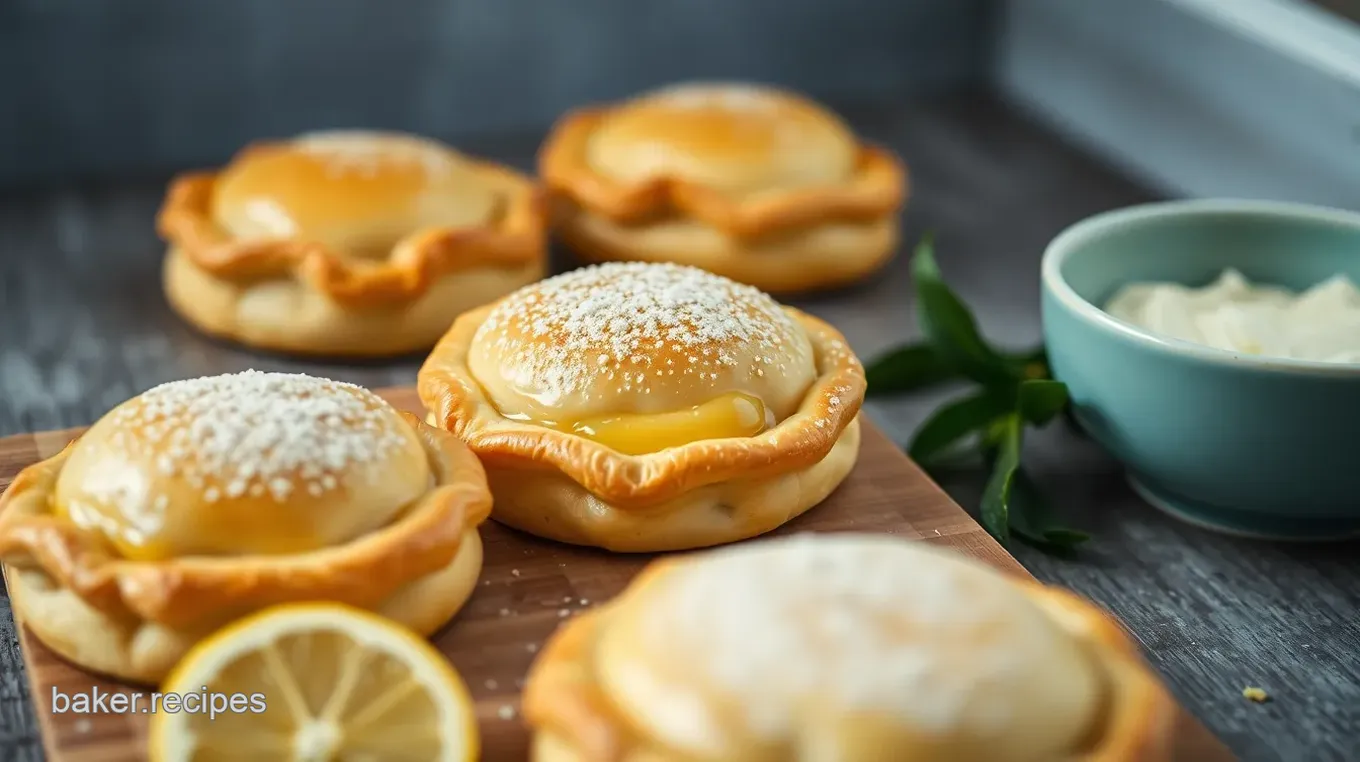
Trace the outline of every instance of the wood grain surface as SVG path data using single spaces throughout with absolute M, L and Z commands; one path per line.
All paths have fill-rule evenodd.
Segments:
M 1094 444 L 1057 425 L 1027 435 L 1025 461 L 1059 512 L 1094 538 L 1075 558 L 1056 558 L 1017 543 L 1008 549 L 1038 579 L 1072 588 L 1122 617 L 1181 701 L 1245 762 L 1355 762 L 1360 734 L 1360 544 L 1277 544 L 1222 536 L 1180 523 L 1151 508 L 1127 487 L 1119 464 Z M 81 183 L 0 195 L 0 435 L 87 425 L 127 398 L 166 380 L 253 369 L 317 374 L 375 387 L 414 384 L 420 356 L 376 364 L 306 361 L 258 353 L 202 338 L 171 314 L 160 292 L 158 275 L 163 249 L 152 224 L 166 181 L 158 175 L 109 183 Z M 943 274 L 974 310 L 986 335 L 1003 345 L 1021 349 L 1041 340 L 1038 266 L 1044 247 L 1061 229 L 1091 214 L 1158 198 L 1148 187 L 1087 156 L 985 89 L 839 108 L 858 132 L 907 158 L 914 190 L 903 217 L 905 244 L 933 231 Z M 872 281 L 855 288 L 796 300 L 791 303 L 837 326 L 866 361 L 893 345 L 917 338 L 909 261 L 901 256 Z M 41 761 L 35 706 L 47 698 L 30 695 L 7 599 L 0 597 L 0 760 Z M 963 390 L 947 387 L 925 393 L 868 400 L 865 411 L 893 441 L 903 444 L 931 411 Z M 531 171 L 541 131 L 463 141 L 469 151 Z M 976 509 L 987 474 L 973 467 L 931 474 L 964 509 Z M 1245 686 L 1260 686 L 1272 696 L 1264 705 L 1243 699 Z M 574 266 L 568 254 L 558 251 L 555 271 Z
M 485 560 L 480 582 L 473 597 L 452 623 L 432 638 L 458 669 L 472 692 L 480 724 L 484 762 L 516 762 L 527 759 L 528 734 L 518 717 L 518 698 L 523 679 L 541 644 L 566 619 L 619 593 L 652 556 L 614 554 L 548 542 L 488 522 L 483 531 Z M 867 424 L 858 465 L 844 484 L 824 503 L 776 532 L 877 532 L 948 547 L 1015 575 L 1030 575 L 872 424 Z M 134 762 L 145 758 L 146 715 L 53 713 L 55 691 L 65 695 L 126 692 L 133 690 L 78 670 L 42 645 L 20 621 L 21 643 L 48 757 L 53 762 Z M 0 490 L 24 467 L 56 453 L 83 430 L 69 429 L 0 439 Z M 1177 762 L 1227 762 L 1235 757 L 1185 712 L 1178 731 Z M 423 415 L 422 406 L 411 387 L 379 392 L 397 406 Z

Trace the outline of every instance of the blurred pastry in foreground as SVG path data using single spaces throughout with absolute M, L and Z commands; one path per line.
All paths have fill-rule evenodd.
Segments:
M 822 502 L 850 474 L 860 447 L 859 412 L 865 389 L 864 369 L 839 332 L 819 319 L 780 304 L 756 289 L 695 268 L 670 264 L 610 263 L 581 269 L 537 283 L 459 318 L 422 367 L 417 388 L 433 424 L 459 435 L 484 462 L 495 501 L 493 518 L 523 531 L 555 540 L 625 552 L 686 549 L 735 541 L 773 530 Z
M 60 453 L 22 471 L 0 499 L 0 553 L 17 617 L 48 647 L 81 667 L 141 683 L 157 683 L 195 641 L 233 620 L 274 604 L 299 601 L 336 601 L 382 614 L 427 635 L 456 613 L 473 590 L 483 560 L 478 528 L 490 512 L 491 498 L 480 462 L 458 439 L 398 410 L 362 387 L 301 375 L 248 372 L 168 383 L 152 389 L 114 409 Z
M 570 247 L 585 261 L 627 260 L 668 261 L 697 266 L 772 293 L 800 292 L 830 288 L 861 280 L 887 263 L 899 242 L 899 213 L 907 194 L 906 171 L 891 153 L 862 143 L 839 117 L 801 95 L 768 87 L 738 83 L 697 83 L 670 86 L 619 104 L 577 110 L 561 118 L 539 153 L 540 174 L 553 196 L 555 224 Z
M 757 542 L 653 562 L 618 599 L 566 623 L 551 639 L 528 674 L 523 712 L 534 733 L 534 762 L 614 762 L 618 760 L 767 762 L 810 759 L 862 762 L 1167 762 L 1175 704 L 1114 618 L 1071 593 L 1006 576 L 964 556 L 883 535 L 828 534 Z
M 250 145 L 220 171 L 185 174 L 172 183 L 158 219 L 158 230 L 170 245 L 162 278 L 169 303 L 183 318 L 205 333 L 270 350 L 322 356 L 385 356 L 429 349 L 460 312 L 493 300 L 545 275 L 547 209 L 533 182 L 511 169 L 478 161 L 432 140 L 396 133 L 339 131 L 305 134 L 294 139 Z

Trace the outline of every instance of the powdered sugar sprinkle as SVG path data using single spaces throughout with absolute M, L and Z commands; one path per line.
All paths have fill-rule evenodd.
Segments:
M 473 343 L 490 342 L 505 368 L 513 369 L 515 384 L 554 394 L 578 394 L 602 379 L 617 388 L 648 393 L 654 384 L 697 381 L 715 382 L 721 377 L 759 377 L 769 370 L 782 370 L 800 329 L 778 303 L 759 290 L 695 268 L 671 264 L 611 263 L 576 270 L 541 282 L 508 297 L 492 310 L 480 328 Z
M 407 134 L 357 130 L 332 130 L 304 134 L 294 139 L 293 144 L 296 148 L 325 161 L 328 173 L 337 176 L 352 172 L 365 176 L 375 176 L 383 166 L 411 165 L 432 176 L 445 175 L 456 169 L 457 163 L 451 150 L 434 141 Z
M 205 501 L 266 495 L 282 503 L 299 487 L 315 498 L 340 486 L 347 467 L 377 459 L 408 442 L 397 427 L 400 421 L 386 402 L 368 390 L 356 385 L 298 374 L 267 373 L 252 371 L 171 382 L 151 389 L 111 414 L 120 429 L 112 438 L 113 446 L 134 453 L 143 448 L 159 449 L 155 467 L 164 477 L 178 475 L 200 491 Z
M 778 107 L 778 98 L 774 90 L 758 85 L 745 83 L 728 83 L 692 82 L 677 84 L 659 91 L 654 95 L 661 101 L 678 108 L 718 108 L 735 112 L 768 111 Z
M 915 725 L 947 733 L 961 722 L 980 722 L 990 730 L 1010 721 L 1012 694 L 997 689 L 998 681 L 1023 680 L 1025 660 L 1050 632 L 1045 618 L 999 577 L 965 565 L 960 559 L 889 538 L 849 535 L 805 535 L 724 549 L 674 572 L 650 593 L 640 635 L 652 650 L 738 698 L 756 732 L 773 736 L 791 732 L 792 709 L 802 697 L 814 696 L 836 708 L 892 711 Z

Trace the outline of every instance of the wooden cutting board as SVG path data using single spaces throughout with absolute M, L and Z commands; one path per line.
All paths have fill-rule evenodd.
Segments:
M 528 736 L 518 717 L 518 696 L 524 676 L 539 647 L 564 619 L 620 592 L 649 557 L 608 554 L 539 540 L 490 522 L 484 528 L 485 564 L 478 590 L 455 620 L 432 639 L 462 673 L 476 702 L 486 762 L 526 760 Z M 853 474 L 826 502 L 779 531 L 872 531 L 950 547 L 1011 573 L 1029 576 L 1016 561 L 874 426 L 866 421 L 860 459 Z M 54 690 L 65 694 L 134 691 L 113 682 L 89 675 L 61 660 L 21 626 L 20 639 L 48 757 L 51 762 L 131 762 L 145 758 L 146 715 L 128 714 L 78 715 L 52 712 Z M 54 454 L 81 432 L 81 428 L 0 438 L 0 489 L 6 486 L 23 467 Z M 1178 729 L 1178 762 L 1225 762 L 1235 758 L 1186 712 Z M 401 409 L 423 412 L 412 388 L 380 392 Z

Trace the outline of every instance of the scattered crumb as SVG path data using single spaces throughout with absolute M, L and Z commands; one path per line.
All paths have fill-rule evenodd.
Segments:
M 1245 687 L 1242 692 L 1243 697 L 1256 703 L 1264 703 L 1270 700 L 1270 696 L 1262 689 L 1258 687 Z
M 485 687 L 490 690 L 495 690 L 498 688 L 498 684 L 496 680 L 492 679 L 485 680 Z
M 525 680 L 522 678 L 520 678 L 515 680 L 514 684 L 517 689 L 522 689 L 525 684 Z
M 573 600 L 571 596 L 564 596 L 563 599 L 563 603 L 569 603 Z
M 514 707 L 509 704 L 499 707 L 498 714 L 499 718 L 503 720 L 510 720 L 515 716 L 516 712 Z
M 566 567 L 566 563 L 562 562 L 564 563 L 559 563 L 559 568 L 564 568 Z
M 526 645 L 526 650 L 531 653 L 535 653 L 539 648 L 538 644 L 534 643 L 530 643 Z
M 569 609 L 563 609 L 559 610 L 558 615 L 560 618 L 564 618 L 569 617 L 571 613 Z
M 503 608 L 499 610 L 499 615 L 503 617 L 510 615 L 511 611 L 507 608 Z
M 581 598 L 580 600 L 579 598 L 579 605 L 583 606 L 587 606 L 589 604 L 589 600 L 585 598 Z
M 79 734 L 87 734 L 92 728 L 92 724 L 90 720 L 81 718 L 77 720 L 74 725 L 75 732 Z
M 512 569 L 511 572 L 512 576 L 517 577 L 521 576 L 520 575 L 520 571 L 517 569 Z
M 489 586 L 492 582 L 489 580 L 484 580 L 482 584 L 485 586 Z

